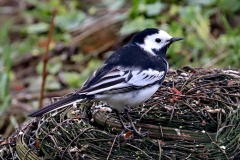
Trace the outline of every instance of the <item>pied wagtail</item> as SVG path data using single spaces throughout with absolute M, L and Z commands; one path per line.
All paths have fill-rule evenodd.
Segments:
M 73 95 L 55 102 L 29 115 L 31 117 L 38 117 L 44 114 L 80 101 L 88 99 L 94 99 L 107 102 L 116 112 L 124 129 L 132 132 L 140 136 L 144 136 L 146 133 L 140 133 L 135 127 L 128 113 L 129 108 L 137 106 L 149 99 L 158 89 L 166 76 L 169 66 L 166 56 L 166 51 L 172 43 L 184 39 L 182 38 L 176 38 L 172 37 L 167 33 L 165 31 L 152 28 L 148 28 L 140 32 L 133 37 L 132 41 L 118 50 L 109 57 L 105 63 L 88 78 L 82 86 Z M 124 124 L 119 115 L 118 111 L 125 111 L 131 124 L 130 128 Z

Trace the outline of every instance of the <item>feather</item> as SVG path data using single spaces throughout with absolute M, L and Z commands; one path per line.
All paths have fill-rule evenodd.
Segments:
M 68 105 L 70 105 L 77 102 L 84 100 L 82 99 L 91 98 L 84 95 L 79 95 L 73 94 L 75 95 L 72 95 L 68 97 L 57 101 L 53 103 L 46 106 L 45 107 L 38 110 L 29 115 L 31 117 L 37 117 L 42 116 L 42 115 L 51 111 L 53 111 L 57 109 L 62 108 Z
M 131 69 L 118 66 L 117 66 L 101 77 L 96 83 L 89 87 L 85 89 L 83 89 L 79 92 L 76 93 L 81 94 L 92 95 L 96 94 L 113 93 L 120 93 L 127 92 L 148 86 L 154 84 L 159 81 L 165 76 L 165 72 L 163 71 L 159 71 L 151 69 L 140 71 L 142 70 L 135 69 Z

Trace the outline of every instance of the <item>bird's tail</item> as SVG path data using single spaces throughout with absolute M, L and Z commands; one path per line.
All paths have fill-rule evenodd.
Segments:
M 53 111 L 57 109 L 59 109 L 72 104 L 83 100 L 89 98 L 85 95 L 82 95 L 74 94 L 68 97 L 57 101 L 53 103 L 46 106 L 45 107 L 38 110 L 29 115 L 31 117 L 37 117 L 42 116 L 42 115 L 51 111 Z

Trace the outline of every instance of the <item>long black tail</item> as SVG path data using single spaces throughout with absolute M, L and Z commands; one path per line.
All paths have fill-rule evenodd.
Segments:
M 81 100 L 88 98 L 86 99 L 90 99 L 85 95 L 81 95 L 76 94 L 72 95 L 68 97 L 55 102 L 36 111 L 29 115 L 31 117 L 37 117 L 42 116 L 42 115 L 51 111 L 53 111 L 57 109 L 62 108 L 68 105 L 72 104 L 76 102 L 83 101 Z

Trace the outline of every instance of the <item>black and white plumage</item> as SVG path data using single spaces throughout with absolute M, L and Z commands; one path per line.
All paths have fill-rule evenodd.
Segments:
M 98 70 L 94 72 L 92 76 L 87 79 L 83 86 L 79 89 L 71 96 L 51 104 L 29 115 L 29 116 L 34 117 L 41 116 L 46 113 L 66 106 L 67 105 L 86 99 L 95 99 L 105 101 L 118 111 L 122 111 L 126 106 L 130 108 L 141 104 L 152 96 L 157 91 L 164 79 L 168 70 L 169 65 L 166 58 L 166 52 L 169 46 L 175 41 L 180 40 L 184 38 L 174 38 L 164 31 L 156 29 L 150 28 L 142 31 L 135 35 L 131 42 L 121 48 L 111 55 L 105 63 Z

